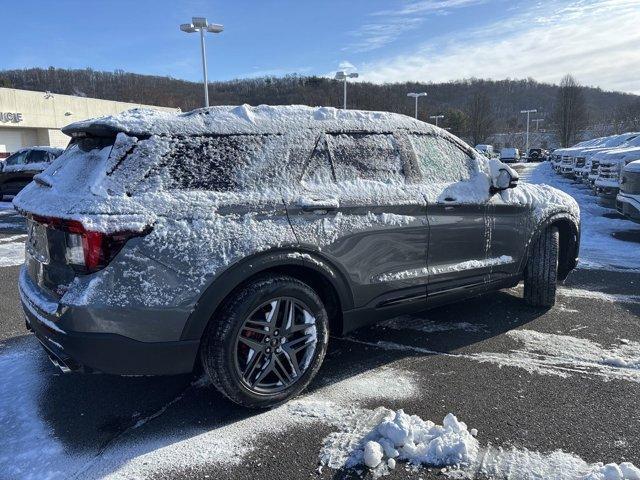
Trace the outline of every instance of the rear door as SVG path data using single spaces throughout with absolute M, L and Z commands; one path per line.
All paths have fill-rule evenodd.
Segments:
M 321 135 L 303 175 L 301 195 L 286 202 L 292 224 L 302 246 L 316 250 L 340 269 L 350 282 L 356 307 L 368 306 L 380 309 L 387 314 L 424 306 L 426 294 L 426 248 L 428 236 L 425 199 L 420 193 L 406 188 L 412 169 L 402 144 L 391 134 L 338 133 Z
M 427 261 L 429 273 L 428 296 L 434 298 L 464 288 L 483 284 L 494 260 L 488 256 L 491 242 L 491 228 L 487 214 L 487 203 L 489 199 L 489 185 L 486 176 L 481 173 L 475 158 L 460 145 L 445 137 L 427 134 L 408 134 L 413 147 L 422 178 L 419 183 L 427 201 L 427 215 L 430 230 Z

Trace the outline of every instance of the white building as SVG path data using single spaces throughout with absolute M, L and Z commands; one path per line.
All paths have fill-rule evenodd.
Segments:
M 164 107 L 159 107 L 90 98 L 6 88 L 0 88 L 0 159 L 21 148 L 36 145 L 54 146 L 64 148 L 70 139 L 60 131 L 62 127 L 73 122 L 90 118 L 119 113 L 125 110 L 141 106 L 166 110 L 177 110 Z

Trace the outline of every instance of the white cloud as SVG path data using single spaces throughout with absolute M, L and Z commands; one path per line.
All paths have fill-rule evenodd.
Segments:
M 489 0 L 415 0 L 406 3 L 398 9 L 377 11 L 370 14 L 374 21 L 365 23 L 350 35 L 356 39 L 342 50 L 358 53 L 368 52 L 385 46 L 397 40 L 406 32 L 417 29 L 424 21 L 427 16 L 435 14 L 447 14 L 455 9 L 485 2 Z
M 640 93 L 640 78 L 637 74 L 640 69 L 640 8 L 638 0 L 574 0 L 562 2 L 546 0 L 520 11 L 514 11 L 512 18 L 491 24 L 482 28 L 469 30 L 423 44 L 415 51 L 394 57 L 381 59 L 361 66 L 361 74 L 365 80 L 376 82 L 413 81 L 442 81 L 472 77 L 502 79 L 532 77 L 542 81 L 558 82 L 565 73 L 572 73 L 583 83 L 609 89 Z

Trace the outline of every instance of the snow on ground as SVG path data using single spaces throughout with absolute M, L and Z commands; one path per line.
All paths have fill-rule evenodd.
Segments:
M 40 416 L 38 402 L 50 371 L 42 371 L 42 351 L 37 345 L 5 348 L 0 354 L 0 431 L 11 433 L 3 436 L 3 447 L 0 451 L 0 470 L 2 478 L 16 479 L 31 478 L 66 479 L 75 475 L 79 478 L 143 478 L 153 474 L 184 470 L 213 464 L 232 465 L 239 463 L 260 444 L 260 439 L 266 435 L 281 432 L 293 427 L 321 422 L 340 423 L 363 401 L 387 402 L 396 399 L 404 399 L 417 395 L 418 386 L 412 373 L 396 368 L 392 364 L 338 381 L 329 382 L 315 391 L 280 407 L 225 424 L 216 428 L 192 426 L 163 435 L 144 432 L 152 420 L 164 413 L 193 389 L 202 388 L 207 382 L 195 382 L 184 392 L 156 412 L 136 421 L 133 427 L 121 434 L 98 453 L 72 454 L 66 451 L 64 444 L 57 439 L 55 433 Z
M 528 164 L 522 176 L 527 183 L 546 184 L 559 189 L 571 195 L 577 200 L 580 206 L 582 231 L 581 238 L 579 267 L 584 268 L 632 270 L 640 270 L 640 244 L 617 239 L 612 236 L 612 232 L 634 230 L 639 232 L 640 226 L 622 218 L 610 218 L 602 215 L 615 213 L 616 211 L 598 204 L 598 197 L 591 194 L 591 190 L 586 186 L 563 177 L 553 172 L 550 162 L 544 162 L 539 164 Z
M 514 447 L 506 449 L 489 444 L 481 447 L 482 435 L 459 420 L 451 413 L 444 418 L 442 426 L 414 415 L 409 415 L 401 410 L 395 412 L 380 406 L 374 410 L 362 409 L 354 410 L 337 424 L 339 429 L 326 437 L 319 454 L 320 465 L 331 469 L 367 467 L 373 470 L 374 478 L 385 474 L 398 467 L 398 462 L 408 462 L 419 477 L 419 466 L 434 467 L 448 467 L 441 471 L 451 478 L 484 478 L 530 480 L 548 479 L 553 480 L 640 480 L 640 469 L 628 462 L 604 465 L 600 463 L 589 464 L 576 455 L 559 450 L 549 453 L 542 453 Z
M 426 355 L 440 355 L 463 360 L 469 360 L 485 363 L 492 363 L 502 367 L 520 368 L 530 373 L 559 376 L 565 378 L 575 374 L 594 376 L 605 381 L 618 380 L 640 383 L 640 343 L 624 339 L 619 341 L 619 345 L 605 347 L 591 340 L 565 335 L 543 333 L 530 330 L 512 330 L 505 334 L 522 346 L 512 350 L 508 353 L 484 352 L 467 354 L 439 352 L 421 347 L 384 341 L 370 342 L 348 338 L 352 342 L 390 350 L 409 351 Z
M 17 235 L 4 238 L 0 238 L 0 267 L 20 265 L 24 262 L 24 255 L 25 249 L 24 242 L 27 236 L 23 235 Z

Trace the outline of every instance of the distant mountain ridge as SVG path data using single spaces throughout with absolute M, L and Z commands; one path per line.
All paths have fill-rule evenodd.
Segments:
M 440 83 L 415 83 L 374 84 L 363 82 L 349 84 L 348 102 L 350 108 L 389 111 L 413 115 L 413 100 L 406 96 L 406 92 L 425 91 L 429 94 L 420 104 L 420 119 L 427 120 L 429 115 L 444 113 L 450 117 L 465 111 L 471 97 L 479 91 L 489 97 L 496 133 L 521 129 L 524 119 L 519 110 L 534 108 L 538 109 L 537 117 L 544 118 L 542 126 L 550 129 L 558 86 L 539 82 L 530 78 L 523 80 L 493 80 L 471 79 Z M 166 77 L 136 74 L 122 71 L 106 72 L 89 69 L 75 70 L 50 67 L 0 71 L 0 86 L 39 91 L 180 108 L 185 111 L 202 106 L 202 87 L 200 83 Z M 323 77 L 290 75 L 283 77 L 268 77 L 215 82 L 210 83 L 210 101 L 212 105 L 247 104 L 299 104 L 333 106 L 340 107 L 342 102 L 342 90 L 340 82 Z M 604 91 L 598 88 L 583 87 L 590 123 L 594 125 L 614 122 L 618 113 L 640 105 L 640 96 L 626 93 Z M 453 133 L 464 133 L 461 126 L 451 125 Z

